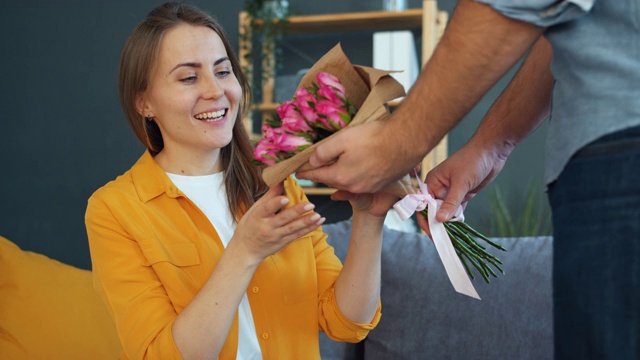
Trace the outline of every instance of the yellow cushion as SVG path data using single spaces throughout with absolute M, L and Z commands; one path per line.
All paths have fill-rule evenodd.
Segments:
M 36 253 L 24 251 L 7 239 L 0 236 L 0 358 L 7 360 L 20 359 L 117 359 L 122 351 L 114 325 L 104 305 L 93 288 L 91 272 L 70 266 Z

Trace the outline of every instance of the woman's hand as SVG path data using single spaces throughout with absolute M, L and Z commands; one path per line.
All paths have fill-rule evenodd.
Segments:
M 255 262 L 259 262 L 268 256 L 279 251 L 290 242 L 316 229 L 326 220 L 313 211 L 314 205 L 308 202 L 300 203 L 288 208 L 289 199 L 282 195 L 283 182 L 272 188 L 247 211 L 238 224 L 232 239 L 236 246 L 241 246 Z

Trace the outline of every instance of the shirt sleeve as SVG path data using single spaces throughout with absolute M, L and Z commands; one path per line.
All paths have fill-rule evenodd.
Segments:
M 368 334 L 379 322 L 381 315 L 381 303 L 379 300 L 376 312 L 371 322 L 366 324 L 356 323 L 345 317 L 339 309 L 335 296 L 335 283 L 343 265 L 335 254 L 332 246 L 327 243 L 327 234 L 320 228 L 310 233 L 312 238 L 316 263 L 317 281 L 319 298 L 318 305 L 318 326 L 330 338 L 337 341 L 350 342 L 358 342 L 364 339 Z M 307 200 L 302 189 L 291 176 L 285 183 L 288 196 L 296 203 Z
M 479 3 L 482 3 L 490 6 L 495 10 L 505 16 L 513 19 L 522 21 L 542 27 L 547 27 L 574 20 L 583 16 L 589 12 L 593 6 L 596 0 L 565 0 L 561 1 L 555 0 L 521 0 L 517 1 L 509 0 L 475 0 Z
M 102 197 L 94 195 L 90 198 L 85 216 L 86 225 L 90 248 L 95 288 L 105 303 L 115 323 L 121 343 L 128 358 L 135 359 L 151 358 L 180 359 L 181 357 L 173 339 L 172 326 L 177 315 L 162 284 L 152 268 L 146 265 L 146 260 L 137 242 L 130 236 L 119 222 L 116 215 L 117 209 L 112 209 Z

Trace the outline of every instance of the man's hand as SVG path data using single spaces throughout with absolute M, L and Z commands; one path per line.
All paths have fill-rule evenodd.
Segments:
M 408 173 L 421 158 L 421 154 L 409 154 L 410 150 L 399 134 L 393 130 L 389 121 L 374 121 L 351 128 L 349 127 L 334 134 L 317 147 L 310 159 L 310 163 L 315 169 L 295 173 L 296 177 L 313 181 L 353 193 L 374 193 Z
M 450 220 L 458 206 L 462 205 L 473 198 L 476 194 L 493 180 L 502 169 L 510 152 L 499 151 L 493 147 L 486 144 L 477 144 L 470 142 L 429 172 L 426 177 L 425 181 L 430 191 L 435 198 L 444 200 L 437 213 L 437 219 L 442 222 Z

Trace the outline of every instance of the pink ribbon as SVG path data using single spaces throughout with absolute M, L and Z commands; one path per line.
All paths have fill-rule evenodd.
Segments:
M 450 280 L 455 290 L 460 293 L 478 299 L 480 299 L 467 274 L 459 258 L 456 253 L 450 238 L 443 223 L 436 219 L 437 210 L 443 201 L 433 198 L 428 192 L 427 185 L 418 178 L 419 189 L 416 189 L 417 193 L 407 195 L 393 206 L 396 211 L 403 221 L 411 217 L 417 211 L 421 211 L 427 208 L 427 218 L 432 239 Z M 464 216 L 460 205 L 451 221 L 464 221 Z
M 416 176 L 419 187 L 416 193 L 407 195 L 393 206 L 396 211 L 402 220 L 404 221 L 408 219 L 416 212 L 423 211 L 427 206 L 431 204 L 437 208 L 441 207 L 443 200 L 439 199 L 435 199 L 429 194 L 427 185 Z M 464 221 L 463 207 L 459 206 L 453 216 L 449 221 L 451 222 L 460 221 Z
M 424 210 L 429 204 L 433 198 L 428 192 L 427 185 L 418 178 L 419 190 L 418 188 L 417 193 L 407 195 L 399 201 L 392 206 L 396 211 L 402 220 L 405 221 L 408 219 L 416 212 Z

